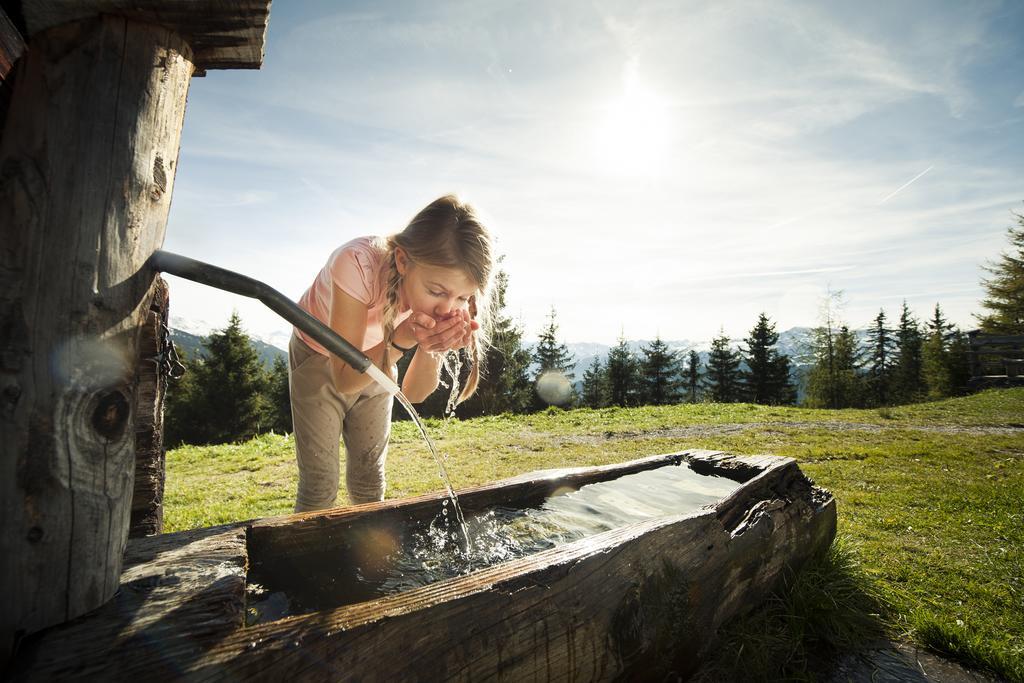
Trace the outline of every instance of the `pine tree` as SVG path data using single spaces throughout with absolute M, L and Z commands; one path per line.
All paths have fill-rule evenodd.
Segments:
M 863 407 L 865 400 L 865 386 L 864 379 L 860 372 L 862 364 L 861 354 L 856 336 L 846 325 L 841 325 L 835 339 L 835 353 L 836 375 L 838 384 L 839 408 L 854 407 Z
M 834 409 L 860 406 L 864 400 L 865 388 L 858 370 L 855 335 L 845 326 L 841 326 L 839 330 L 834 331 L 830 340 L 823 335 L 815 341 L 817 360 L 808 373 L 806 402 L 809 407 L 828 408 Z
M 948 345 L 948 363 L 950 378 L 950 383 L 952 395 L 963 395 L 967 393 L 971 376 L 969 353 L 970 347 L 967 335 L 958 329 L 954 329 Z
M 556 311 L 552 306 L 547 325 L 540 332 L 537 345 L 533 352 L 533 361 L 537 368 L 535 372 L 534 381 L 535 386 L 542 375 L 549 372 L 554 372 L 563 375 L 570 383 L 574 376 L 573 370 L 575 362 L 571 353 L 566 346 L 558 340 L 558 326 L 556 322 Z M 535 406 L 539 409 L 547 406 L 550 403 L 535 392 L 536 398 Z M 571 403 L 574 397 L 570 394 L 565 403 Z
M 655 340 L 648 346 L 640 346 L 643 356 L 640 360 L 640 373 L 639 400 L 640 404 L 664 405 L 678 402 L 682 370 L 679 353 L 671 349 L 657 335 Z
M 525 412 L 530 408 L 533 398 L 532 387 L 528 370 L 532 361 L 531 354 L 522 345 L 523 330 L 505 312 L 508 275 L 502 268 L 495 275 L 492 298 L 492 324 L 491 345 L 485 357 L 482 376 L 476 393 L 459 408 L 460 413 L 467 416 Z
M 867 369 L 867 389 L 871 404 L 878 406 L 884 406 L 890 403 L 892 391 L 893 374 L 896 358 L 896 341 L 893 330 L 887 327 L 885 311 L 880 309 L 879 313 L 873 321 L 873 325 L 868 332 L 869 358 Z
M 289 386 L 287 361 L 280 356 L 275 359 L 267 376 L 265 401 L 266 413 L 263 419 L 263 428 L 281 434 L 291 433 L 293 430 Z
M 922 371 L 928 399 L 937 400 L 951 396 L 954 392 L 950 350 L 950 343 L 956 335 L 955 327 L 947 322 L 941 311 L 940 305 L 936 303 L 932 319 L 927 322 L 927 335 L 922 346 Z
M 602 364 L 599 357 L 595 357 L 590 366 L 584 373 L 582 381 L 582 392 L 581 401 L 584 406 L 592 408 L 601 408 L 610 404 L 610 396 L 608 378 L 606 369 Z
M 264 412 L 264 399 L 262 395 L 266 382 L 264 370 L 257 354 L 242 328 L 238 314 L 234 311 L 226 328 L 209 336 L 205 342 L 205 353 L 194 368 L 195 385 L 201 396 L 200 404 L 205 408 L 206 432 L 204 442 L 223 443 L 248 439 L 261 432 L 261 417 Z
M 841 304 L 842 293 L 829 289 L 821 307 L 821 324 L 812 330 L 811 357 L 811 367 L 806 375 L 806 404 L 811 407 L 832 408 L 838 407 L 839 403 L 835 343 L 838 309 Z
M 721 330 L 719 336 L 713 339 L 707 363 L 707 370 L 705 376 L 705 387 L 712 401 L 722 403 L 738 402 L 742 395 L 742 388 L 740 382 L 740 356 L 738 352 L 730 348 L 730 338 Z
M 616 346 L 609 351 L 606 366 L 610 404 L 623 407 L 636 405 L 639 385 L 639 366 L 637 360 L 629 348 L 623 334 L 621 335 Z
M 700 393 L 700 387 L 702 374 L 700 368 L 700 359 L 698 353 L 692 349 L 687 353 L 687 363 L 685 371 L 685 385 L 688 403 L 697 403 Z
M 903 403 L 919 400 L 924 392 L 922 349 L 923 338 L 918 321 L 911 313 L 905 300 L 902 306 L 899 326 L 896 331 L 897 349 L 897 359 L 894 371 L 894 394 L 897 401 Z
M 998 261 L 983 267 L 992 276 L 981 281 L 987 295 L 981 305 L 990 312 L 983 316 L 976 316 L 984 333 L 996 335 L 1024 335 L 1024 214 L 1014 214 L 1019 226 L 1007 228 L 1010 250 L 1002 253 Z
M 859 371 L 861 363 L 859 347 L 855 334 L 839 321 L 839 313 L 842 303 L 842 293 L 829 290 L 823 303 L 821 311 L 821 324 L 813 331 L 812 354 L 812 366 L 807 374 L 806 402 L 809 407 L 830 408 L 856 407 L 864 404 L 864 383 Z
M 185 369 L 181 377 L 168 379 L 164 403 L 164 442 L 166 447 L 174 447 L 184 444 L 197 444 L 207 442 L 205 407 L 199 404 L 203 398 L 196 385 L 196 365 L 199 363 L 182 350 L 179 359 Z
M 775 330 L 775 324 L 771 323 L 765 314 L 761 313 L 756 324 L 745 341 L 747 348 L 740 351 L 747 366 L 746 370 L 741 371 L 740 378 L 744 398 L 750 402 L 768 405 L 776 405 L 792 403 L 795 397 L 792 385 L 789 378 L 790 366 L 789 358 L 777 352 L 778 335 Z

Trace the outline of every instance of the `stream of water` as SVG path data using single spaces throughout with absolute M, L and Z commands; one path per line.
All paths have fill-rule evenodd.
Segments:
M 366 371 L 368 375 L 398 399 L 401 404 L 417 427 L 436 463 L 439 475 L 445 486 L 454 511 L 455 517 L 464 546 L 468 551 L 470 543 L 465 517 L 460 506 L 442 457 L 427 432 L 417 411 L 395 382 L 376 366 L 372 365 Z M 457 389 L 458 376 L 455 372 L 453 382 L 457 384 L 453 389 Z M 443 512 L 445 519 L 449 513 L 445 504 Z

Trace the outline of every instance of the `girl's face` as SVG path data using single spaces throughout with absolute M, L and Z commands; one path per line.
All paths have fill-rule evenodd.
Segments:
M 477 285 L 463 270 L 413 263 L 400 248 L 396 252 L 396 267 L 402 276 L 401 295 L 403 304 L 416 312 L 426 313 L 439 321 L 447 319 L 458 311 L 468 309 L 470 297 L 478 291 Z

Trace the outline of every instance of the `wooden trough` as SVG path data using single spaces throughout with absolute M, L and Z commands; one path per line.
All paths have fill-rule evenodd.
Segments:
M 685 672 L 694 667 L 724 621 L 760 603 L 789 569 L 794 570 L 829 546 L 836 531 L 836 501 L 804 476 L 793 459 L 692 450 L 609 466 L 537 472 L 458 493 L 467 515 L 498 505 L 536 507 L 554 492 L 673 464 L 743 482 L 731 495 L 697 511 L 654 518 L 404 592 L 246 626 L 247 575 L 265 565 L 294 569 L 298 587 L 308 558 L 349 538 L 397 524 L 433 518 L 443 508 L 443 493 L 319 512 L 270 518 L 129 541 L 118 595 L 97 611 L 26 639 L 8 672 L 16 680 L 90 679 L 313 680 L 399 681 L 410 680 L 604 680 L 651 675 L 655 670 Z

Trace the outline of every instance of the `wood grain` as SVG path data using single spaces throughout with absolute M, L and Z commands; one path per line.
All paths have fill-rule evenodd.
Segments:
M 686 673 L 710 645 L 716 628 L 729 618 L 759 604 L 788 568 L 797 569 L 811 556 L 827 548 L 835 534 L 835 500 L 802 477 L 791 459 L 691 451 L 676 455 L 718 474 L 756 471 L 746 484 L 721 504 L 692 513 L 649 520 L 400 594 L 249 627 L 241 627 L 236 593 L 237 572 L 225 584 L 213 573 L 162 595 L 160 608 L 139 606 L 66 625 L 36 636 L 14 670 L 14 680 L 145 677 L 149 679 L 367 681 L 426 680 L 621 680 L 652 675 L 658 668 Z M 230 539 L 230 557 L 237 557 L 239 534 L 261 525 L 271 539 L 291 524 L 309 525 L 313 518 L 304 514 L 218 528 L 132 540 L 123 587 L 143 576 L 173 576 L 197 562 L 208 569 L 218 563 L 220 539 Z M 589 475 L 599 481 L 614 469 L 646 468 L 670 455 L 613 467 L 572 470 L 563 476 L 579 486 Z M 349 521 L 423 503 L 399 500 L 390 507 L 350 511 Z M 216 585 L 226 589 L 214 594 L 222 611 L 193 607 Z M 543 473 L 532 473 L 516 480 L 558 482 Z M 341 511 L 319 514 L 337 526 Z M 160 634 L 158 649 L 142 635 Z
M 187 91 L 192 71 L 190 47 L 170 30 L 109 17 L 59 26 L 35 35 L 19 66 L 18 79 L 0 151 L 0 587 L 5 599 L 0 615 L 0 652 L 19 635 L 83 614 L 108 600 L 118 587 L 128 528 L 134 458 L 135 366 L 139 329 L 150 308 L 153 273 L 142 266 L 163 240 L 175 172 Z
M 214 69 L 258 68 L 262 65 L 271 1 L 267 0 L 33 0 L 22 5 L 29 36 L 60 24 L 107 15 L 124 17 L 133 21 L 166 28 L 179 34 L 191 47 L 195 67 L 200 70 Z
M 138 347 L 135 419 L 135 464 L 129 537 L 137 537 L 161 533 L 163 525 L 163 499 L 165 479 L 165 453 L 163 437 L 163 416 L 166 379 L 163 375 L 159 357 L 162 351 L 163 332 L 168 323 L 169 305 L 169 291 L 166 283 L 159 275 L 154 282 L 152 301 L 145 322 L 141 327 Z

